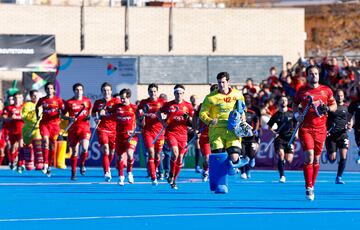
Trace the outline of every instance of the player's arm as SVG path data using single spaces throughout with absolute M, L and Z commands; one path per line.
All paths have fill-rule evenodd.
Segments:
M 211 107 L 212 105 L 209 100 L 208 97 L 209 96 L 206 96 L 202 104 L 201 111 L 200 109 L 199 115 L 200 119 L 207 125 L 216 125 L 218 120 L 216 119 L 218 118 L 211 118 L 209 114 L 210 114 Z

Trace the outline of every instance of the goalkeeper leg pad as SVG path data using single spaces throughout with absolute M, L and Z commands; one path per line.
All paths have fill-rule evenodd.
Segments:
M 228 191 L 227 179 L 228 169 L 228 154 L 225 152 L 221 153 L 213 153 L 209 155 L 209 177 L 210 189 L 211 191 L 215 191 L 215 193 L 227 193 Z

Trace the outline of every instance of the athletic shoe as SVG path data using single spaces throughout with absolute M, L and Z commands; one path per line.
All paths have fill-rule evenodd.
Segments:
M 306 198 L 311 201 L 313 201 L 315 197 L 314 190 L 313 188 L 306 188 Z
M 202 171 L 201 167 L 198 165 L 197 165 L 195 169 L 196 174 L 197 173 L 201 173 Z
M 44 164 L 42 171 L 44 175 L 45 173 L 46 175 L 49 165 L 48 164 Z
M 246 173 L 242 173 L 240 176 L 241 179 L 247 180 L 248 178 Z
M 128 182 L 132 184 L 134 183 L 134 179 L 133 174 L 132 172 L 128 172 Z
M 174 181 L 170 184 L 172 189 L 177 190 L 178 188 L 178 187 L 175 181 Z
M 357 164 L 360 164 L 360 155 L 359 157 L 356 161 Z
M 124 184 L 125 178 L 124 176 L 120 176 L 118 181 L 118 185 L 123 186 L 124 186 L 125 182 Z
M 202 178 L 203 182 L 207 182 L 209 177 L 209 172 L 207 171 L 203 171 Z
M 71 176 L 71 180 L 73 181 L 77 180 L 76 173 L 73 173 L 72 171 Z
M 164 177 L 164 178 L 168 179 L 169 175 L 170 174 L 166 171 L 165 170 Z
M 26 168 L 22 165 L 23 166 L 18 166 L 17 168 L 17 172 L 20 174 L 22 174 L 25 169 Z
M 157 179 L 153 179 L 155 180 L 152 180 L 152 184 L 153 186 L 157 186 L 158 184 L 158 183 Z
M 106 172 L 104 176 L 106 182 L 110 182 L 112 178 L 111 173 L 110 172 Z
M 157 179 L 162 181 L 163 179 L 164 181 L 164 174 L 163 173 L 157 172 Z
M 252 168 L 256 167 L 255 166 L 255 158 L 252 158 L 249 162 L 249 166 Z
M 15 170 L 15 168 L 14 163 L 9 163 L 9 169 L 11 170 Z
M 280 180 L 279 178 L 279 183 L 285 183 L 286 181 L 286 177 L 285 176 L 281 176 Z
M 47 176 L 50 177 L 51 177 L 51 167 L 48 167 L 46 173 Z
M 80 173 L 83 177 L 84 176 L 86 172 L 86 169 L 85 165 L 81 164 L 80 167 Z
M 342 179 L 342 177 L 337 177 L 335 181 L 335 184 L 345 184 L 345 183 Z

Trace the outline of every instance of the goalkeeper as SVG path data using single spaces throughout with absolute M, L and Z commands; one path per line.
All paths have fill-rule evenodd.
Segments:
M 211 147 L 211 153 L 209 157 L 209 167 L 210 189 L 216 193 L 228 193 L 227 182 L 227 174 L 234 174 L 234 169 L 242 166 L 248 163 L 248 159 L 241 158 L 241 138 L 236 135 L 233 129 L 228 127 L 229 120 L 235 113 L 237 116 L 237 120 L 246 120 L 243 112 L 244 98 L 240 91 L 230 88 L 230 75 L 226 72 L 220 72 L 217 76 L 218 87 L 219 89 L 212 92 L 205 97 L 200 113 L 200 119 L 209 126 L 209 140 Z M 237 113 L 232 112 L 235 107 L 237 107 Z
M 31 90 L 29 94 L 30 96 L 30 101 L 26 102 L 23 107 L 21 113 L 22 118 L 24 122 L 24 125 L 22 130 L 23 140 L 25 145 L 24 149 L 26 149 L 25 160 L 25 165 L 28 170 L 32 170 L 34 166 L 34 160 L 35 162 L 35 169 L 40 171 L 43 167 L 43 160 L 41 142 L 41 137 L 39 127 L 39 122 L 37 119 L 35 109 L 36 104 L 39 98 L 39 92 L 36 90 Z

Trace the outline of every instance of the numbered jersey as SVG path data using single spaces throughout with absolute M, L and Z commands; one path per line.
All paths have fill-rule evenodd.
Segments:
M 140 109 L 148 112 L 145 112 L 145 123 L 144 130 L 153 130 L 156 132 L 161 130 L 162 126 L 162 125 L 157 116 L 157 113 L 164 104 L 165 100 L 161 98 L 156 99 L 155 101 L 148 98 L 141 101 L 138 107 L 138 109 Z
M 103 108 L 105 111 L 105 115 L 101 116 L 100 118 L 101 120 L 98 126 L 98 130 L 102 131 L 106 131 L 115 132 L 116 130 L 116 121 L 115 117 L 113 113 L 113 108 L 116 104 L 120 103 L 119 99 L 115 98 L 111 98 L 107 103 L 104 99 L 100 99 L 95 101 L 94 106 L 92 112 L 94 114 L 99 113 Z
M 41 123 L 44 124 L 54 121 L 60 122 L 60 111 L 64 109 L 64 104 L 62 99 L 56 96 L 51 97 L 53 98 L 46 97 L 40 98 L 36 106 L 36 108 L 42 107 L 43 110 Z
M 116 133 L 127 134 L 134 131 L 136 126 L 136 105 L 133 104 L 125 105 L 119 103 L 114 106 L 116 122 Z

